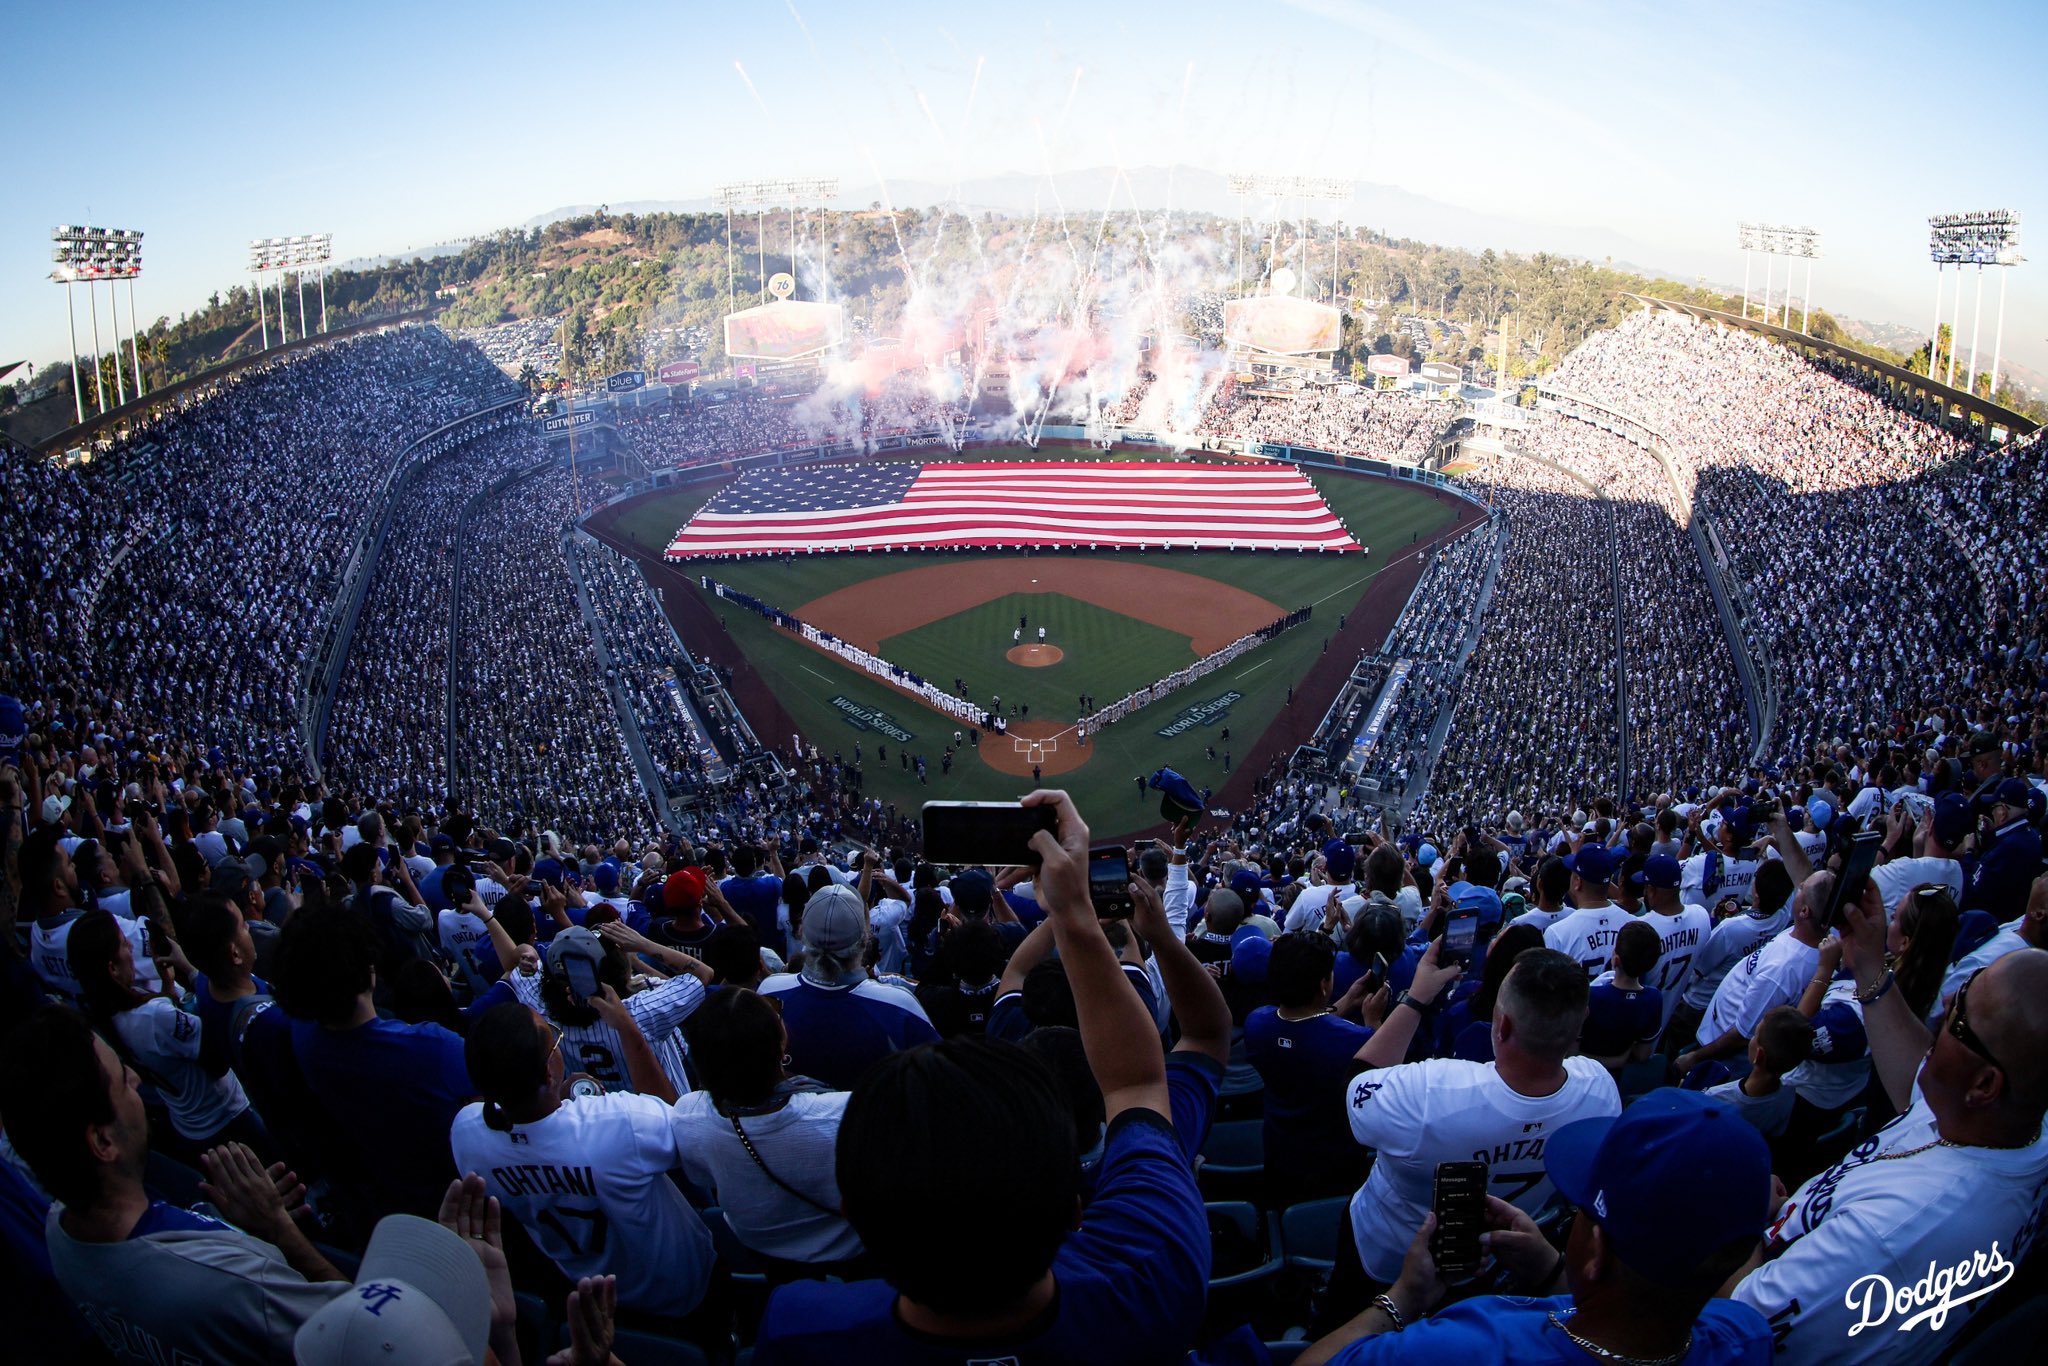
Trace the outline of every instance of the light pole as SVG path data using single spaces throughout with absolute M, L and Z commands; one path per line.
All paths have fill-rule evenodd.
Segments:
M 1820 233 L 1811 227 L 1740 223 L 1738 227 L 1738 245 L 1745 255 L 1744 318 L 1748 318 L 1751 253 L 1764 253 L 1767 267 L 1763 305 L 1763 321 L 1771 324 L 1773 315 L 1772 283 L 1776 258 L 1787 257 L 1785 292 L 1779 324 L 1788 330 L 1795 261 L 1802 259 L 1807 262 L 1807 274 L 1802 299 L 1802 334 L 1809 329 L 1811 312 L 1812 262 L 1821 256 Z
M 1947 262 L 1978 267 L 1977 301 L 1973 316 L 1973 338 L 1966 386 L 1973 394 L 1977 360 L 1977 345 L 1981 328 L 1982 274 L 1983 266 L 2012 267 L 2025 260 L 2019 253 L 2020 212 L 2002 209 L 1930 216 L 1930 254 L 1939 272 Z M 2005 276 L 2001 273 L 1993 361 L 1990 373 L 1990 393 L 1995 396 L 2002 359 L 2002 340 Z M 1961 281 L 1959 277 L 1955 310 L 1956 323 L 1951 327 L 1950 382 L 1952 386 L 1957 334 L 1960 316 Z M 1937 297 L 1937 334 L 1939 315 L 1939 293 Z
M 98 329 L 96 284 L 104 280 L 110 287 L 110 316 L 115 330 L 113 355 L 117 374 L 117 402 L 126 403 L 126 379 L 120 359 L 117 281 L 130 280 L 131 334 L 136 320 L 132 281 L 141 272 L 141 231 L 64 224 L 52 230 L 54 267 L 50 280 L 66 285 L 67 323 L 72 339 L 75 410 L 79 422 L 84 422 L 81 381 L 77 373 L 75 315 L 70 286 L 81 281 L 87 285 L 94 346 L 93 364 L 98 411 L 107 412 L 101 366 L 102 352 Z M 142 392 L 138 350 L 131 339 L 131 358 L 135 363 L 138 398 Z
M 1338 177 L 1282 175 L 1259 172 L 1244 172 L 1227 175 L 1227 190 L 1242 201 L 1251 196 L 1271 199 L 1281 206 L 1287 198 L 1298 198 L 1301 203 L 1301 216 L 1297 246 L 1303 285 L 1307 283 L 1306 225 L 1309 200 L 1316 200 L 1333 203 L 1349 202 L 1355 195 L 1355 181 Z M 1277 248 L 1279 219 L 1282 210 L 1276 207 L 1275 224 L 1275 242 Z M 1242 273 L 1240 244 L 1240 278 Z M 1335 247 L 1333 242 L 1333 263 L 1335 258 Z
M 718 188 L 716 194 L 726 213 L 726 242 L 728 262 L 728 313 L 736 311 L 732 237 L 732 212 L 735 206 L 750 205 L 757 207 L 757 268 L 760 274 L 762 303 L 766 303 L 765 244 L 765 214 L 767 207 L 788 204 L 791 224 L 792 276 L 795 272 L 794 214 L 799 202 L 833 200 L 840 194 L 838 177 L 814 177 L 751 180 L 729 183 Z

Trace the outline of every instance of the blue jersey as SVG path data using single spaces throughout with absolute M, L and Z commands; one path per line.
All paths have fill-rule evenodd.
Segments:
M 1013 1366 L 1056 1366 L 1184 1360 L 1201 1323 L 1211 1259 L 1207 1220 L 1193 1176 L 1173 1127 L 1154 1111 L 1128 1110 L 1110 1126 L 1092 1200 L 1080 1228 L 1067 1237 L 1053 1258 L 1057 1295 L 1050 1313 L 1018 1337 L 940 1341 L 906 1330 L 893 1311 L 897 1293 L 885 1282 L 795 1282 L 774 1292 L 752 1358 L 757 1366 L 863 1366 L 957 1366 L 966 1361 L 1000 1361 Z
M 1569 1324 L 1570 1298 L 1537 1299 L 1503 1296 L 1483 1296 L 1456 1303 L 1412 1324 L 1399 1333 L 1384 1333 L 1357 1341 L 1333 1358 L 1331 1366 L 1368 1366 L 1425 1361 L 1512 1361 L 1518 1366 L 1584 1366 L 1593 1359 L 1550 1319 L 1555 1312 Z M 1710 1300 L 1694 1324 L 1692 1346 L 1684 1358 L 1685 1366 L 1771 1366 L 1774 1351 L 1770 1327 L 1760 1313 L 1746 1305 L 1723 1299 Z
M 866 1069 L 884 1056 L 939 1039 L 912 992 L 861 979 L 841 985 L 824 985 L 800 974 L 784 973 L 763 980 L 758 993 L 779 1001 L 789 1041 L 790 1073 L 814 1078 L 835 1089 L 850 1090 Z
M 1364 1151 L 1350 1135 L 1345 1099 L 1346 1082 L 1361 1068 L 1354 1055 L 1372 1037 L 1372 1030 L 1329 1013 L 1300 1021 L 1284 1021 L 1273 1006 L 1256 1009 L 1247 1020 L 1244 1033 L 1245 1056 L 1264 1081 L 1264 1158 L 1267 1171 L 1333 1194 L 1354 1189 L 1365 1173 L 1360 1169 Z
M 1654 1039 L 1662 1027 L 1662 997 L 1655 988 L 1622 989 L 1610 982 L 1595 985 L 1590 989 L 1587 1014 L 1582 1029 L 1580 1052 L 1591 1057 L 1609 1058 L 1627 1054 L 1638 1041 Z

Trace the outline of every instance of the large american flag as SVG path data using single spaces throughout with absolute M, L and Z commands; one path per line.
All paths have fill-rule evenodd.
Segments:
M 1360 549 L 1307 478 L 1293 465 L 1231 466 L 1160 462 L 981 462 L 810 467 L 752 472 L 716 495 L 677 533 L 666 554 L 670 559 L 886 548 L 1076 546 L 1350 551 Z

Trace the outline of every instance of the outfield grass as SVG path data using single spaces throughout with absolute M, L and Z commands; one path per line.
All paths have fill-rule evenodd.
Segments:
M 1201 787 L 1222 785 L 1224 753 L 1240 758 L 1287 703 L 1288 687 L 1314 664 L 1338 617 L 1358 605 L 1389 558 L 1452 521 L 1452 502 L 1423 488 L 1311 471 L 1309 476 L 1370 557 L 1179 552 L 1123 555 L 1089 552 L 1090 559 L 1170 568 L 1230 584 L 1287 608 L 1314 605 L 1316 619 L 1094 737 L 1088 765 L 1060 777 L 1100 832 L 1148 827 L 1156 817 L 1156 797 L 1140 803 L 1132 779 L 1164 764 L 1176 768 Z M 1066 599 L 1028 592 L 1031 564 L 1041 556 L 928 554 L 838 555 L 706 563 L 705 572 L 786 610 L 866 579 L 928 565 L 1000 560 L 1018 576 L 1018 591 L 997 603 L 883 641 L 883 655 L 949 687 L 954 677 L 997 679 L 999 668 L 1023 677 L 993 691 L 1031 701 L 1033 720 L 1071 721 L 1084 690 L 1106 702 L 1131 690 L 1126 676 L 1140 657 L 1166 659 L 1164 643 L 1142 646 L 1135 637 L 1150 632 L 1178 641 L 1180 663 L 1193 656 L 1185 638 Z M 970 752 L 946 775 L 938 763 L 954 724 L 740 609 L 715 603 L 728 628 L 808 737 L 828 753 L 838 748 L 849 759 L 860 744 L 868 791 L 908 809 L 931 799 L 1007 799 L 1029 781 L 994 772 Z M 1072 608 L 1102 619 L 1087 623 L 1077 614 L 1059 629 L 1075 631 L 1072 661 L 1043 670 L 1024 670 L 1003 660 L 1019 610 L 1032 618 L 1031 639 L 1043 613 Z M 618 533 L 657 554 L 712 490 L 707 487 L 646 499 L 619 518 Z M 889 765 L 875 764 L 876 732 L 860 730 L 831 702 L 835 695 L 884 712 L 916 737 L 906 748 L 928 758 L 928 785 L 900 766 L 898 742 L 888 741 Z M 1186 708 L 1232 691 L 1242 694 L 1225 717 L 1166 739 L 1155 733 Z M 1138 685 L 1171 671 L 1145 664 Z M 1303 697 L 1292 705 L 1320 709 L 1328 700 Z M 1047 615 L 1048 642 L 1067 648 Z M 1061 450 L 1054 458 L 1087 459 L 1088 452 Z M 1017 452 L 997 452 L 983 458 L 1021 458 Z

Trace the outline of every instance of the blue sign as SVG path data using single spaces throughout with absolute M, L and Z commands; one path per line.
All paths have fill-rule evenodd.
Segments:
M 611 375 L 606 380 L 606 389 L 610 392 L 629 392 L 643 387 L 646 382 L 645 372 L 640 370 L 628 370 Z
M 545 417 L 541 425 L 541 430 L 545 434 L 577 429 L 593 424 L 597 417 L 596 413 L 586 410 L 568 414 L 561 414 Z

